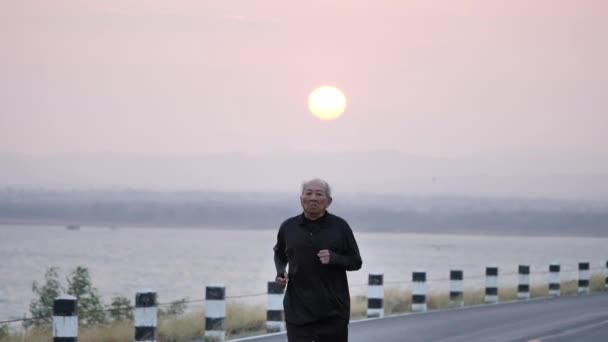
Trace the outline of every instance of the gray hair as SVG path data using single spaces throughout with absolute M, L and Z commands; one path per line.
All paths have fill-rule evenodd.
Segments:
M 318 178 L 317 178 L 312 179 L 307 181 L 304 181 L 301 186 L 301 192 L 302 194 L 305 190 L 306 186 L 312 183 L 317 183 L 321 185 L 324 189 L 325 195 L 330 198 L 331 198 L 331 188 L 329 184 L 330 183 L 328 183 L 322 179 Z

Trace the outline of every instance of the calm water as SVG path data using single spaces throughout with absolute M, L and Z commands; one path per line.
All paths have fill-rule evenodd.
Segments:
M 276 237 L 276 231 L 254 231 L 195 229 L 123 228 L 118 229 L 85 227 L 78 231 L 70 231 L 62 227 L 44 226 L 0 226 L 0 320 L 25 314 L 32 298 L 32 280 L 42 281 L 46 268 L 57 265 L 65 276 L 79 264 L 90 268 L 94 285 L 99 289 L 106 304 L 115 294 L 133 298 L 135 290 L 146 287 L 158 290 L 161 303 L 182 298 L 203 299 L 205 284 L 220 282 L 226 284 L 228 296 L 264 293 L 267 280 L 274 278 L 272 247 Z M 577 278 L 577 261 L 590 261 L 592 269 L 601 270 L 608 257 L 608 238 L 463 236 L 355 232 L 364 262 L 362 270 L 348 274 L 353 293 L 365 293 L 367 272 L 384 272 L 387 286 L 407 287 L 413 270 L 425 269 L 431 291 L 443 291 L 447 289 L 446 279 L 450 268 L 459 268 L 465 271 L 465 287 L 482 287 L 485 266 L 497 265 L 500 269 L 499 285 L 514 285 L 517 281 L 517 265 L 521 263 L 532 265 L 532 284 L 545 284 L 549 262 L 558 261 L 562 264 L 562 279 Z M 257 296 L 246 300 L 260 303 L 265 301 L 265 296 Z

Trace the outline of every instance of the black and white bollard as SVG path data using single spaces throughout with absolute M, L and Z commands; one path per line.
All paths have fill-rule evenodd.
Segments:
M 285 330 L 284 325 L 283 297 L 284 288 L 282 288 L 278 285 L 276 281 L 269 281 L 267 284 L 267 310 L 266 329 L 269 333 L 282 331 Z
M 414 271 L 412 274 L 413 287 L 412 290 L 412 311 L 417 312 L 422 312 L 427 310 L 426 297 L 426 272 L 422 271 Z
M 605 279 L 605 289 L 607 289 L 608 291 L 608 261 L 606 261 Z
M 463 294 L 463 270 L 450 270 L 450 286 L 449 301 L 451 307 L 460 307 L 464 305 Z
M 78 338 L 78 331 L 77 298 L 70 295 L 62 295 L 54 299 L 53 306 L 53 320 L 52 318 L 53 338 L 53 342 L 77 342 Z
M 137 342 L 141 341 L 152 342 L 156 342 L 157 332 L 157 294 L 153 290 L 147 289 L 141 289 L 136 292 L 135 299 L 134 321 L 135 331 L 135 341 Z
M 590 290 L 589 291 L 590 269 L 590 263 L 588 262 L 580 262 L 578 266 L 579 268 L 578 292 L 578 294 L 589 294 Z
M 486 267 L 486 278 L 485 299 L 485 303 L 492 304 L 499 302 L 498 295 L 498 267 Z
M 368 305 L 367 314 L 368 318 L 377 317 L 384 317 L 384 312 L 383 304 L 384 298 L 383 274 L 374 274 L 370 273 L 368 276 Z
M 519 283 L 518 286 L 518 292 L 517 299 L 530 299 L 530 265 L 519 265 L 518 270 Z
M 551 263 L 549 267 L 549 280 L 548 278 L 549 284 L 549 296 L 561 296 L 560 265 L 559 263 Z
M 205 323 L 205 341 L 224 341 L 225 337 L 225 321 L 226 311 L 225 290 L 225 286 L 222 284 L 215 284 L 206 286 L 206 295 L 205 314 L 206 318 Z

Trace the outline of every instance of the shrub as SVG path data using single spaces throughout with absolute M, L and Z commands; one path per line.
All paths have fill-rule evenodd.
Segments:
M 7 325 L 1 325 L 0 328 L 0 341 L 4 341 L 9 339 L 10 335 L 9 329 Z
M 109 312 L 110 318 L 114 321 L 133 320 L 133 311 L 134 309 L 129 299 L 125 297 L 121 296 L 116 296 L 118 297 L 113 297 L 110 306 Z
M 173 317 L 178 316 L 184 314 L 185 311 L 187 307 L 186 301 L 187 303 L 188 298 L 182 298 L 181 300 L 177 300 L 170 303 L 168 307 L 165 309 L 163 309 L 159 307 L 158 312 L 158 316 L 161 317 Z
M 67 293 L 76 297 L 78 301 L 78 314 L 79 322 L 84 325 L 93 325 L 107 322 L 106 314 L 97 289 L 93 287 L 89 271 L 86 267 L 79 266 L 71 273 L 71 277 L 67 278 Z M 48 324 L 52 322 L 53 306 L 55 298 L 66 292 L 66 288 L 61 284 L 57 267 L 50 267 L 45 274 L 45 284 L 41 285 L 34 281 L 32 287 L 35 297 L 30 304 L 30 313 L 33 319 L 23 324 L 27 328 L 32 325 L 37 326 Z
M 71 279 L 67 278 L 68 284 L 68 294 L 75 296 L 78 300 L 78 314 L 79 322 L 85 325 L 93 325 L 107 322 L 106 321 L 106 314 L 97 290 L 92 284 L 89 271 L 86 267 L 78 266 L 74 272 L 73 270 Z
M 41 286 L 35 280 L 32 285 L 32 290 L 36 297 L 30 302 L 30 312 L 33 319 L 29 321 L 24 321 L 24 325 L 27 329 L 31 325 L 37 326 L 51 323 L 52 317 L 53 303 L 55 298 L 59 296 L 65 290 L 59 281 L 58 271 L 58 267 L 50 267 L 45 274 L 45 284 Z

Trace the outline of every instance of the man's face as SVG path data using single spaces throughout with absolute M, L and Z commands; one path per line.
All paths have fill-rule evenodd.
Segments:
M 331 202 L 331 200 L 325 192 L 325 187 L 321 184 L 317 183 L 312 183 L 306 184 L 301 195 L 301 202 L 304 212 L 312 216 L 316 216 L 324 212 Z

